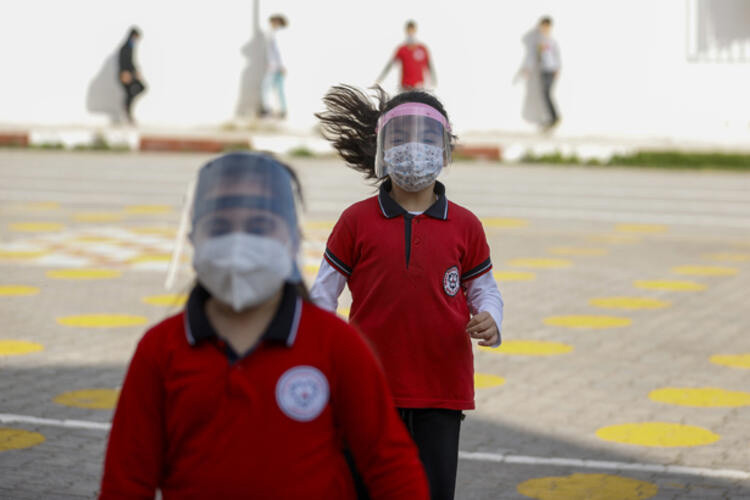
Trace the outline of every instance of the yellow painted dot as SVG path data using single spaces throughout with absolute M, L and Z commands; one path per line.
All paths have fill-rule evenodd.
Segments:
M 544 321 L 545 325 L 577 329 L 603 329 L 629 326 L 632 322 L 630 318 L 598 315 L 566 315 L 564 316 L 556 316 L 545 318 Z
M 29 222 L 25 223 L 13 223 L 9 225 L 10 231 L 21 232 L 56 232 L 60 231 L 64 228 L 63 224 L 51 222 Z
M 494 271 L 493 276 L 496 280 L 500 282 L 519 281 L 530 281 L 535 279 L 536 277 L 535 273 L 522 271 Z
M 67 326 L 87 328 L 98 328 L 121 327 L 136 326 L 146 324 L 148 320 L 145 317 L 120 314 L 93 314 L 89 315 L 76 315 L 57 318 L 57 322 L 62 325 Z
M 318 273 L 320 266 L 318 265 L 305 265 L 303 268 L 303 272 L 306 274 L 314 275 Z
M 630 233 L 636 233 L 647 234 L 662 233 L 667 231 L 667 226 L 658 224 L 618 224 L 614 229 L 619 232 Z
M 46 272 L 46 276 L 53 279 L 78 280 L 85 280 L 108 279 L 117 278 L 121 276 L 122 272 L 118 270 L 108 269 L 62 269 L 60 270 L 51 270 Z
M 549 341 L 531 340 L 507 340 L 502 343 L 500 347 L 496 348 L 479 346 L 479 350 L 497 353 L 511 355 L 534 356 L 547 356 L 564 354 L 573 351 L 573 346 L 562 343 Z
M 150 235 L 163 236 L 173 238 L 177 235 L 177 231 L 175 228 L 165 227 L 135 227 L 128 230 L 135 234 L 144 235 Z
M 571 266 L 572 262 L 566 259 L 550 258 L 517 258 L 508 261 L 508 265 L 515 267 L 522 267 L 546 269 L 563 268 L 567 268 Z
M 682 275 L 699 276 L 730 276 L 735 275 L 739 272 L 738 269 L 734 268 L 711 266 L 680 266 L 672 269 L 672 272 Z
M 35 295 L 39 293 L 39 288 L 31 286 L 19 285 L 0 285 L 0 296 L 20 296 Z
M 652 483 L 620 476 L 605 474 L 584 474 L 576 473 L 566 476 L 537 478 L 524 481 L 517 486 L 517 491 L 524 496 L 539 500 L 644 500 L 652 497 L 658 493 L 658 486 Z
M 73 239 L 74 242 L 92 244 L 119 244 L 123 242 L 115 238 L 109 237 L 89 235 L 81 236 Z
M 487 228 L 497 228 L 501 229 L 508 228 L 514 228 L 525 227 L 528 225 L 528 221 L 523 219 L 511 218 L 499 218 L 495 217 L 493 218 L 482 218 L 481 221 L 483 225 Z
M 750 369 L 750 353 L 743 353 L 745 354 L 726 355 L 728 354 L 714 355 L 710 357 L 710 362 L 720 365 L 735 368 L 746 369 Z
M 605 297 L 601 298 L 594 298 L 589 301 L 590 305 L 601 308 L 634 310 L 643 309 L 659 309 L 671 306 L 670 302 L 653 298 L 635 297 Z
M 660 402 L 682 406 L 697 407 L 731 407 L 750 406 L 750 393 L 745 392 L 731 391 L 712 387 L 690 388 L 681 388 L 667 387 L 659 389 L 650 392 L 649 397 L 652 401 Z
M 188 298 L 186 294 L 166 294 L 162 295 L 148 296 L 142 299 L 143 302 L 149 305 L 171 307 L 182 307 L 186 302 Z
M 45 441 L 45 437 L 41 434 L 36 432 L 28 431 L 22 429 L 4 428 L 0 428 L 0 452 L 10 450 L 17 450 L 32 447 L 40 444 Z
M 60 208 L 60 204 L 56 202 L 33 202 L 25 204 L 25 208 L 32 210 L 40 211 L 44 211 L 57 210 Z
M 724 262 L 746 262 L 750 261 L 750 254 L 742 253 L 736 253 L 722 252 L 720 253 L 715 253 L 707 255 L 706 257 L 713 260 Z
M 475 373 L 474 376 L 474 384 L 476 389 L 482 389 L 500 386 L 506 383 L 505 378 L 494 375 Z
M 708 287 L 702 284 L 690 281 L 658 280 L 638 280 L 634 282 L 634 286 L 641 289 L 671 291 L 700 291 L 704 290 Z
M 674 423 L 658 422 L 646 422 L 644 423 L 632 423 L 603 427 L 596 431 L 596 436 L 603 440 L 625 444 L 654 447 L 687 447 L 711 444 L 719 440 L 720 436 L 702 427 Z
M 303 224 L 304 229 L 309 230 L 330 230 L 335 226 L 335 221 L 308 221 Z
M 24 355 L 43 350 L 43 345 L 38 343 L 20 340 L 0 339 L 0 356 L 11 356 Z
M 116 389 L 103 389 L 88 389 L 66 392 L 57 396 L 52 400 L 56 403 L 67 406 L 90 409 L 113 409 L 116 405 L 120 391 Z
M 93 223 L 110 222 L 117 222 L 123 220 L 124 216 L 120 213 L 106 212 L 84 212 L 82 213 L 78 213 L 73 216 L 74 220 L 78 222 L 89 222 Z
M 11 260 L 31 260 L 36 259 L 49 254 L 49 251 L 44 251 L 38 250 L 34 251 L 16 250 L 0 250 L 0 259 Z
M 142 254 L 132 258 L 127 261 L 132 264 L 154 262 L 170 262 L 172 258 L 172 254 L 164 253 L 162 254 Z
M 350 314 L 350 308 L 343 307 L 337 309 L 337 313 L 342 316 L 346 318 L 348 318 Z
M 172 207 L 168 205 L 133 205 L 125 207 L 125 212 L 129 214 L 143 215 L 154 214 L 166 214 L 172 212 Z
M 600 256 L 605 255 L 609 252 L 605 249 L 601 248 L 587 248 L 583 247 L 579 248 L 575 247 L 553 247 L 549 249 L 548 248 L 548 252 L 555 255 L 570 256 Z
M 617 244 L 631 244 L 636 243 L 640 241 L 640 237 L 630 234 L 606 234 L 604 235 L 592 235 L 587 238 L 588 241 L 594 243 Z

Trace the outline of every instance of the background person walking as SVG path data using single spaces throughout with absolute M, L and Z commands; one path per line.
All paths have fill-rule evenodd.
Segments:
M 286 69 L 283 65 L 277 39 L 277 32 L 282 29 L 287 27 L 288 21 L 283 15 L 275 14 L 269 18 L 270 28 L 266 38 L 266 47 L 267 69 L 263 84 L 262 97 L 263 95 L 263 108 L 261 114 L 263 116 L 271 114 L 273 108 L 272 103 L 272 94 L 275 93 L 278 100 L 278 114 L 279 118 L 285 118 L 287 113 L 287 107 L 284 90 L 284 81 Z
M 551 35 L 552 21 L 551 17 L 543 17 L 540 21 L 533 40 L 534 50 L 528 52 L 527 60 L 523 70 L 528 79 L 531 71 L 538 71 L 541 81 L 542 96 L 548 116 L 544 125 L 545 129 L 549 129 L 557 125 L 559 121 L 559 115 L 555 104 L 552 98 L 552 88 L 559 74 L 561 67 L 561 60 L 559 47 L 556 41 Z
M 134 55 L 135 47 L 141 36 L 140 31 L 134 26 L 129 32 L 125 43 L 120 47 L 118 60 L 119 66 L 118 76 L 125 92 L 124 107 L 126 118 L 129 123 L 134 124 L 134 120 L 132 114 L 132 106 L 134 99 L 146 89 L 140 73 L 137 68 L 134 61 Z
M 429 52 L 426 46 L 416 40 L 416 35 L 417 27 L 415 22 L 411 20 L 406 23 L 405 29 L 406 33 L 406 39 L 404 43 L 397 48 L 395 53 L 375 82 L 378 85 L 385 79 L 393 64 L 398 61 L 401 65 L 401 71 L 400 90 L 405 91 L 424 88 L 428 86 L 436 87 L 436 76 Z M 425 81 L 425 73 L 429 71 L 429 86 Z

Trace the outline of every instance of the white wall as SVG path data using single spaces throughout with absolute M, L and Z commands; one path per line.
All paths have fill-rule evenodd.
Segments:
M 564 118 L 560 133 L 693 137 L 730 135 L 750 139 L 750 63 L 689 63 L 686 56 L 686 1 L 527 0 L 523 2 L 471 0 L 381 0 L 374 2 L 347 0 L 259 0 L 263 29 L 270 13 L 283 12 L 291 22 L 281 41 L 288 74 L 289 125 L 300 129 L 314 124 L 312 113 L 320 109 L 320 99 L 330 85 L 341 82 L 370 86 L 403 36 L 404 20 L 414 18 L 419 24 L 418 35 L 432 51 L 438 78 L 437 94 L 443 99 L 457 130 L 532 130 L 521 119 L 522 86 L 512 82 L 523 55 L 521 37 L 544 13 L 553 16 L 564 65 L 556 96 Z M 150 89 L 135 106 L 136 115 L 143 124 L 159 126 L 213 126 L 229 121 L 235 113 L 241 76 L 247 62 L 240 50 L 252 38 L 253 0 L 172 1 L 134 0 L 127 2 L 107 0 L 29 0 L 8 3 L 0 20 L 0 123 L 69 124 L 106 123 L 105 117 L 86 111 L 87 86 L 121 42 L 130 24 L 137 24 L 144 34 L 136 55 Z M 385 85 L 395 89 L 397 71 L 393 71 Z

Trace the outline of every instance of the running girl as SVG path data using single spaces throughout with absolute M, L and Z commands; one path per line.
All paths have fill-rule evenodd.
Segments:
M 264 155 L 235 153 L 215 159 L 200 170 L 192 208 L 193 262 L 198 282 L 190 295 L 184 312 L 167 319 L 148 331 L 138 345 L 125 378 L 109 439 L 100 498 L 153 498 L 158 488 L 164 498 L 355 499 L 354 483 L 343 449 L 346 444 L 374 498 L 427 499 L 427 484 L 416 451 L 396 413 L 383 376 L 372 354 L 351 327 L 307 301 L 296 263 L 300 240 L 293 191 L 298 182 L 291 169 Z
M 490 252 L 481 223 L 469 210 L 447 200 L 445 186 L 436 180 L 443 167 L 450 162 L 454 141 L 445 108 L 433 95 L 420 91 L 404 92 L 389 100 L 380 88 L 376 108 L 366 94 L 350 86 L 336 86 L 323 98 L 328 110 L 317 115 L 328 138 L 349 166 L 380 182 L 378 195 L 350 206 L 342 214 L 329 237 L 323 262 L 311 293 L 314 301 L 324 309 L 335 310 L 343 287 L 348 284 L 353 300 L 349 320 L 367 337 L 381 361 L 398 409 L 420 452 L 434 499 L 453 498 L 457 464 L 459 433 L 463 410 L 474 409 L 473 360 L 470 337 L 480 339 L 479 345 L 499 346 L 503 303 L 491 272 Z

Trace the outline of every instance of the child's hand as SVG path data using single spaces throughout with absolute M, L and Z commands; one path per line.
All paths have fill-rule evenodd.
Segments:
M 466 330 L 473 339 L 483 339 L 478 344 L 482 346 L 494 346 L 499 339 L 499 332 L 494 320 L 490 314 L 486 312 L 481 312 L 473 316 L 467 325 Z

